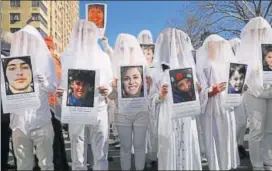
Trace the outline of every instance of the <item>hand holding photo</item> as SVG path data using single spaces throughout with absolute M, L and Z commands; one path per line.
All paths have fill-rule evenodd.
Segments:
M 179 103 L 193 101 L 197 100 L 196 99 L 194 83 L 194 80 L 192 70 L 191 68 L 187 68 L 185 69 L 181 69 L 171 70 L 169 71 L 171 82 L 172 92 L 173 100 L 174 104 Z
M 263 63 L 263 71 L 272 71 L 272 44 L 262 44 L 261 47 L 262 45 L 262 49 Z
M 2 64 L 3 68 L 6 91 L 6 95 L 23 94 L 27 93 L 31 93 L 35 91 L 34 89 L 33 76 L 31 60 L 30 56 L 23 56 L 21 57 L 15 57 L 2 59 Z
M 247 65 L 244 64 L 230 63 L 229 77 L 228 88 L 228 94 L 241 94 L 243 91 L 243 89 L 245 81 L 247 69 Z
M 121 82 L 122 98 L 131 98 L 144 97 L 144 87 L 143 70 L 143 66 L 122 66 L 121 69 Z
M 67 106 L 84 107 L 94 107 L 94 101 L 95 81 L 95 71 L 89 70 L 85 70 L 69 69 L 68 72 L 68 86 L 67 91 L 68 89 L 67 98 Z

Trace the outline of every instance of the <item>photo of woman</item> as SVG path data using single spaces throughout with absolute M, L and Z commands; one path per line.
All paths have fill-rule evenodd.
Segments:
M 272 71 L 272 44 L 262 44 L 262 48 L 263 64 L 263 71 Z
M 179 103 L 185 102 L 192 101 L 196 100 L 195 90 L 194 86 L 194 82 L 193 78 L 192 69 L 190 68 L 188 69 L 181 69 L 171 70 L 169 71 L 171 82 L 172 91 L 173 99 L 174 104 Z
M 123 66 L 125 67 L 121 67 L 121 79 L 122 85 L 121 83 L 122 94 L 122 98 L 131 98 L 140 97 L 144 97 L 144 86 L 143 71 L 143 67 L 141 66 Z
M 30 56 L 26 56 L 22 57 L 18 57 L 2 59 L 3 68 L 4 72 L 4 76 L 6 87 L 6 95 L 12 95 L 17 94 L 30 93 L 36 91 L 34 90 L 33 77 L 32 68 Z
M 88 21 L 91 21 L 95 23 L 98 28 L 104 28 L 104 26 L 105 18 L 104 20 L 105 14 L 105 7 L 104 5 L 96 4 L 90 4 L 92 5 L 88 5 Z
M 241 94 L 243 90 L 246 74 L 247 69 L 247 65 L 241 64 L 231 63 L 230 66 L 229 76 L 228 93 L 231 94 Z
M 155 45 L 149 44 L 151 45 L 147 44 L 142 44 L 140 45 L 145 56 L 147 60 L 149 66 L 152 67 L 154 66 L 152 66 L 154 54 Z
M 94 107 L 94 98 L 95 78 L 95 71 L 83 70 L 79 70 L 69 69 L 68 72 L 68 85 L 67 102 L 67 106 L 86 107 Z

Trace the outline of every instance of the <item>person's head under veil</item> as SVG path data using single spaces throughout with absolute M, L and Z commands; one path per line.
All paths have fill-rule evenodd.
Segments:
M 138 42 L 139 42 L 143 52 L 146 58 L 147 62 L 149 66 L 149 67 L 153 67 L 152 62 L 153 62 L 154 54 L 154 50 L 155 46 L 154 44 L 152 35 L 150 31 L 148 30 L 144 30 L 140 32 L 138 36 Z
M 248 64 L 248 76 L 246 80 L 246 83 L 251 92 L 255 95 L 258 96 L 262 91 L 264 83 L 263 77 L 262 58 L 262 53 L 261 44 L 272 44 L 272 29 L 269 23 L 263 18 L 261 17 L 251 18 L 250 20 L 242 30 L 241 35 L 241 43 L 240 47 L 237 52 L 237 56 L 238 60 L 244 63 Z
M 241 43 L 241 40 L 238 38 L 234 38 L 230 40 L 229 41 L 229 42 L 232 48 L 234 55 L 236 55 L 236 53 Z
M 195 67 L 195 65 L 191 51 L 192 47 L 190 39 L 188 35 L 182 31 L 174 28 L 167 28 L 161 32 L 158 37 L 155 46 L 155 56 L 153 62 L 156 68 L 161 68 L 163 71 L 167 69 L 172 69 L 184 67 Z

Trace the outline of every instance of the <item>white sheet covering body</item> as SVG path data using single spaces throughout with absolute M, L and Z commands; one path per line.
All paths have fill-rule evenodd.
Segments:
M 129 170 L 131 167 L 131 153 L 132 145 L 133 143 L 135 158 L 135 164 L 136 170 L 143 170 L 145 165 L 145 151 L 146 133 L 148 121 L 148 112 L 126 113 L 120 113 L 118 110 L 118 93 L 123 93 L 116 90 L 115 89 L 109 97 L 114 100 L 117 105 L 116 118 L 116 123 L 118 130 L 120 140 L 121 148 L 120 152 L 121 162 L 121 166 L 122 170 Z M 147 68 L 146 61 L 139 44 L 134 36 L 127 34 L 119 34 L 119 35 L 115 43 L 114 54 L 112 62 L 113 66 L 113 72 L 116 79 L 122 79 L 118 77 L 120 69 L 120 66 L 125 65 L 141 65 Z M 141 81 L 144 81 L 143 77 Z
M 261 17 L 257 17 L 250 20 L 247 24 L 243 29 L 241 35 L 241 44 L 238 50 L 237 54 L 237 58 L 241 61 L 246 62 L 249 66 L 249 74 L 246 83 L 248 86 L 248 90 L 245 96 L 245 100 L 246 108 L 250 122 L 249 127 L 250 131 L 249 136 L 249 146 L 250 158 L 253 168 L 257 170 L 263 169 L 264 165 L 272 166 L 272 123 L 272 84 L 264 84 L 264 79 L 262 65 L 262 57 L 261 44 L 272 44 L 272 30 L 270 25 L 265 19 Z
M 150 97 L 152 109 L 151 116 L 158 118 L 158 170 L 202 170 L 197 130 L 195 117 L 188 117 L 176 119 L 172 118 L 173 115 L 170 100 L 168 95 L 163 101 L 159 99 L 160 89 L 164 83 L 170 83 L 170 81 L 164 81 L 168 77 L 166 69 L 163 73 L 162 67 L 162 63 L 172 69 L 186 67 L 190 67 L 195 68 L 195 66 L 190 48 L 191 42 L 188 35 L 180 30 L 172 28 L 168 28 L 160 33 L 155 44 L 155 50 L 154 65 L 157 70 L 155 84 L 152 85 L 150 92 Z M 172 92 L 168 92 L 168 94 Z
M 84 20 L 78 20 L 74 26 L 71 36 L 69 44 L 67 48 L 61 56 L 62 68 L 62 87 L 65 87 L 67 83 L 64 81 L 67 76 L 65 71 L 71 68 L 77 67 L 78 68 L 90 70 L 99 70 L 99 77 L 100 77 L 98 85 L 107 87 L 110 94 L 111 90 L 112 73 L 110 60 L 107 54 L 103 52 L 98 44 L 98 40 L 99 34 L 98 30 L 95 24 L 91 22 Z M 108 146 L 107 142 L 108 138 L 108 122 L 107 105 L 104 97 L 100 93 L 97 106 L 98 117 L 96 123 L 91 125 L 79 124 L 69 124 L 69 132 L 71 140 L 72 170 L 83 170 L 87 169 L 86 162 L 87 158 L 86 157 L 86 146 L 89 141 L 92 147 L 93 156 L 94 164 L 92 168 L 95 170 L 108 170 L 107 152 L 108 154 Z M 88 129 L 88 135 L 85 137 L 85 133 Z M 88 140 L 87 142 L 86 137 Z
M 234 62 L 236 61 L 233 53 L 231 47 L 228 42 L 221 37 L 217 35 L 210 35 L 204 42 L 203 46 L 198 50 L 197 57 L 197 63 L 198 77 L 203 88 L 200 96 L 202 108 L 202 115 L 200 120 L 203 126 L 205 138 L 205 144 L 206 154 L 208 161 L 208 165 L 210 170 L 229 170 L 237 167 L 239 163 L 239 159 L 237 149 L 235 122 L 234 109 L 231 107 L 226 108 L 224 104 L 225 104 L 226 90 L 212 97 L 208 97 L 208 93 L 210 88 L 214 85 L 223 82 L 227 82 L 228 78 L 228 68 L 229 62 Z
M 35 90 L 38 94 L 38 97 L 40 101 L 40 105 L 38 108 L 21 111 L 23 113 L 10 113 L 10 127 L 13 131 L 12 136 L 15 154 L 17 161 L 17 170 L 32 170 L 34 165 L 34 160 L 33 149 L 36 145 L 36 155 L 39 161 L 39 165 L 42 170 L 53 170 L 53 149 L 52 149 L 54 133 L 51 121 L 51 116 L 48 98 L 49 93 L 55 92 L 57 81 L 56 73 L 53 60 L 52 59 L 49 51 L 41 35 L 37 29 L 32 26 L 28 25 L 17 32 L 13 33 L 12 38 L 10 54 L 12 56 L 30 55 L 35 63 L 36 68 L 31 68 L 36 70 L 36 73 L 42 75 L 44 78 L 44 83 L 39 83 L 39 88 Z M 32 77 L 37 80 L 37 75 Z

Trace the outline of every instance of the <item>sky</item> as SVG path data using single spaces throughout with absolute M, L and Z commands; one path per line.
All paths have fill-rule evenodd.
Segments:
M 80 19 L 85 19 L 85 5 L 91 3 L 103 3 L 107 4 L 107 14 L 106 37 L 108 38 L 109 44 L 113 47 L 119 33 L 128 33 L 133 35 L 137 37 L 140 32 L 145 29 L 150 30 L 153 36 L 153 40 L 155 41 L 157 36 L 162 30 L 168 26 L 168 21 L 173 18 L 179 17 L 183 17 L 185 19 L 186 15 L 180 16 L 179 12 L 182 6 L 186 2 L 178 1 L 110 1 L 112 2 L 106 1 L 80 1 Z

